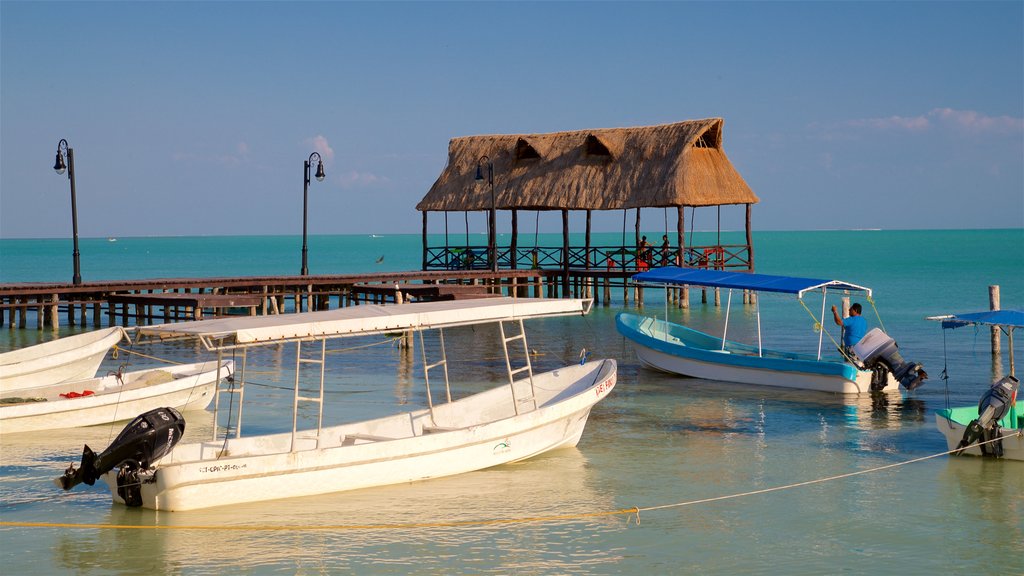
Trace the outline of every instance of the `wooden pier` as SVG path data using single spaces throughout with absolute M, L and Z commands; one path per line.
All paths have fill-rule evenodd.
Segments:
M 633 301 L 642 306 L 642 297 L 629 279 L 633 271 L 519 269 L 492 271 L 483 270 L 415 271 L 370 274 L 201 278 L 95 281 L 75 285 L 68 283 L 0 283 L 0 326 L 11 328 L 58 329 L 61 325 L 70 326 L 138 325 L 230 315 L 262 315 L 326 309 L 362 304 L 417 300 L 457 299 L 501 295 L 517 297 L 589 297 L 608 306 L 621 291 L 623 303 Z

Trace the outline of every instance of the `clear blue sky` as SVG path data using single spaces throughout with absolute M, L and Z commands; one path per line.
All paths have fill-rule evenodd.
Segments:
M 52 171 L 58 139 L 67 138 L 75 152 L 80 236 L 300 234 L 302 218 L 302 163 L 314 149 L 325 155 L 328 178 L 310 186 L 310 234 L 420 232 L 420 214 L 413 209 L 445 166 L 449 138 L 471 134 L 541 132 L 655 124 L 709 117 L 724 117 L 724 149 L 761 201 L 753 210 L 754 230 L 975 228 L 1024 227 L 1024 2 L 585 3 L 99 2 L 2 2 L 0 13 L 0 238 L 71 236 L 69 182 Z M 742 228 L 742 208 L 723 209 L 723 228 Z M 596 229 L 620 230 L 622 213 L 599 216 Z M 714 213 L 697 211 L 697 229 L 714 228 Z M 558 230 L 559 217 L 542 217 L 542 229 Z M 660 228 L 661 211 L 645 212 L 645 221 Z

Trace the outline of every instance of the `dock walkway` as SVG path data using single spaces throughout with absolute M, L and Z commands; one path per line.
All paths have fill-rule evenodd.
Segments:
M 162 321 L 186 320 L 231 314 L 272 314 L 325 309 L 371 302 L 394 302 L 399 291 L 405 300 L 452 299 L 504 294 L 509 296 L 556 297 L 564 296 L 593 297 L 599 301 L 591 271 L 573 271 L 568 277 L 560 270 L 520 269 L 492 271 L 483 270 L 413 271 L 368 274 L 199 278 L 172 278 L 83 282 L 80 286 L 69 283 L 0 283 L 0 326 L 5 324 L 10 328 L 58 328 L 63 320 L 67 326 L 139 325 Z M 630 272 L 614 273 L 616 285 L 627 287 Z M 604 303 L 609 304 L 607 290 Z

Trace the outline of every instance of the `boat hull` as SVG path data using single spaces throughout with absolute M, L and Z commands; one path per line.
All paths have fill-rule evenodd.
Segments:
M 124 337 L 123 329 L 119 327 L 111 327 L 106 329 L 68 336 L 40 344 L 0 354 L 0 393 L 74 380 L 79 380 L 94 377 L 99 367 L 109 350 Z
M 622 312 L 616 319 L 618 331 L 631 342 L 639 360 L 648 367 L 669 373 L 711 380 L 848 394 L 855 394 L 870 391 L 872 373 L 840 361 L 820 360 L 811 356 L 768 350 L 758 351 L 755 347 L 728 341 L 723 351 L 720 339 L 680 325 Z M 890 375 L 883 391 L 896 390 L 899 385 Z
M 948 450 L 955 450 L 962 439 L 967 426 L 970 422 L 978 417 L 977 406 L 948 408 L 936 411 L 936 427 L 946 438 Z M 1001 433 L 1003 454 L 1002 458 L 1013 460 L 1024 460 L 1024 425 L 1021 421 L 1024 417 L 1024 401 L 1017 401 L 1016 410 L 1012 417 L 1008 416 L 1001 421 Z M 963 450 L 960 454 L 982 456 L 981 446 L 973 445 Z
M 181 411 L 206 409 L 213 399 L 218 375 L 217 362 L 207 362 L 137 371 L 124 374 L 119 381 L 115 375 L 18 390 L 16 394 L 41 398 L 45 401 L 0 405 L 0 434 L 6 434 L 104 424 L 133 418 L 139 414 L 160 407 L 172 407 Z M 225 361 L 221 364 L 220 377 L 230 376 L 233 370 L 233 362 Z M 59 394 L 80 393 L 87 390 L 92 391 L 91 395 L 63 399 Z
M 142 507 L 160 510 L 185 510 L 344 491 L 449 476 L 526 459 L 554 449 L 575 446 L 581 439 L 591 408 L 614 388 L 617 370 L 614 360 L 602 360 L 534 376 L 538 405 L 523 400 L 530 386 L 522 380 L 515 383 L 521 412 L 517 415 L 508 385 L 446 404 L 371 421 L 324 428 L 318 437 L 299 437 L 293 446 L 291 433 L 241 438 L 176 446 L 141 482 Z M 124 503 L 117 493 L 116 471 L 102 475 L 111 490 L 115 502 Z

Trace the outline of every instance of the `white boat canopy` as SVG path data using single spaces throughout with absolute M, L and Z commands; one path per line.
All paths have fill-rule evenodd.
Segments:
M 398 331 L 429 329 L 552 316 L 586 315 L 593 304 L 591 299 L 546 299 L 495 297 L 476 300 L 442 301 L 387 305 L 361 305 L 322 311 L 289 314 L 222 318 L 140 327 L 137 334 L 141 340 L 154 339 L 199 338 L 210 351 L 273 342 L 298 341 L 375 334 Z
M 649 271 L 636 274 L 632 278 L 636 281 L 648 284 L 661 285 L 689 285 L 768 292 L 796 294 L 799 299 L 807 292 L 819 289 L 831 288 L 843 290 L 862 291 L 871 297 L 871 289 L 839 280 L 817 279 L 739 272 L 734 272 L 669 266 L 653 269 Z

